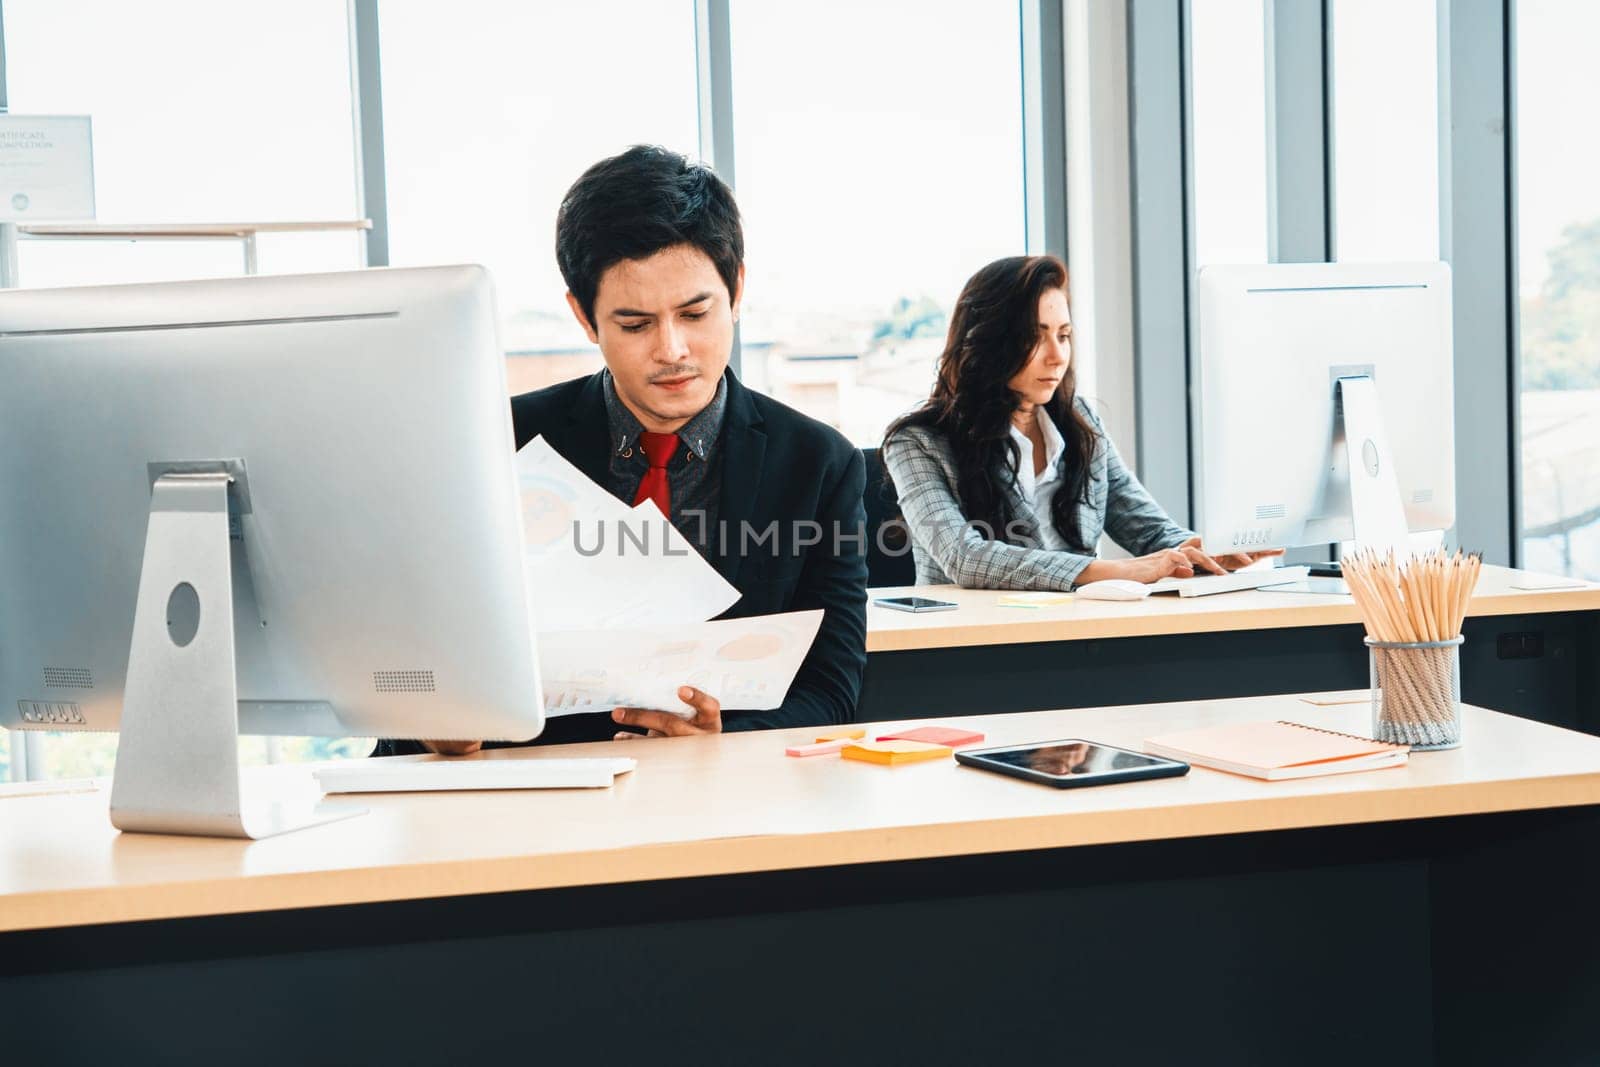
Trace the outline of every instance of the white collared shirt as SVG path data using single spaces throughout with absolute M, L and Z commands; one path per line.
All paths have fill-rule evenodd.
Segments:
M 1035 517 L 1042 546 L 1046 549 L 1056 551 L 1068 550 L 1068 544 L 1056 530 L 1051 520 L 1051 507 L 1054 496 L 1062 481 L 1061 459 L 1065 449 L 1065 441 L 1060 431 L 1043 407 L 1035 407 L 1035 417 L 1043 435 L 1047 459 L 1042 471 L 1035 476 L 1033 445 L 1029 438 L 1013 424 L 1009 431 L 1019 448 L 1019 469 L 1015 472 L 1020 493 Z

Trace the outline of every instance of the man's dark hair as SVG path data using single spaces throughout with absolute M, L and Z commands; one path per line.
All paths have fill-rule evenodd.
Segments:
M 556 256 L 563 277 L 591 325 L 595 325 L 594 306 L 602 273 L 620 261 L 647 258 L 664 249 L 685 243 L 703 252 L 713 263 L 733 298 L 744 253 L 741 220 L 730 188 L 708 167 L 659 146 L 639 145 L 592 165 L 567 191 L 557 215 Z

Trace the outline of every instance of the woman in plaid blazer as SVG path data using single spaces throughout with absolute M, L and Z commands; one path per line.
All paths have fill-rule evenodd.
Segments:
M 1254 554 L 1208 556 L 1194 533 L 1175 524 L 1122 461 L 1098 417 L 1076 395 L 1065 265 L 1053 256 L 1003 258 L 981 269 L 967 282 L 956 304 L 930 400 L 890 426 L 881 451 L 908 525 L 919 585 L 953 583 L 970 588 L 1066 590 L 1094 581 L 1119 577 L 1143 582 L 1237 569 L 1260 557 Z M 1094 550 L 1104 532 L 1136 558 L 1125 560 L 1098 560 Z

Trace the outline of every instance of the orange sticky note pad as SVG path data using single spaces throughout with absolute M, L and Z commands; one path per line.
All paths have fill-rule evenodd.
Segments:
M 948 727 L 929 726 L 910 729 L 892 734 L 878 736 L 877 741 L 909 740 L 950 747 L 957 747 L 982 742 L 985 738 L 984 734 L 970 730 Z
M 932 744 L 911 740 L 865 741 L 845 747 L 841 752 L 841 758 L 888 765 L 895 765 L 947 758 L 953 756 L 953 750 L 947 746 Z

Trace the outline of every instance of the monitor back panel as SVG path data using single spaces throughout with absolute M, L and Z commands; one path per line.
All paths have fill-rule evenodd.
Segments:
M 250 510 L 235 517 L 232 545 L 239 694 L 245 732 L 430 737 L 525 737 L 539 731 L 539 686 L 523 578 L 522 540 L 512 463 L 512 434 L 491 287 L 482 268 L 459 267 L 5 293 L 0 298 L 0 665 L 0 724 L 60 728 L 117 728 L 155 465 L 192 461 L 242 461 Z
M 1346 457 L 1335 441 L 1335 381 L 1341 372 L 1371 370 L 1410 530 L 1445 530 L 1453 524 L 1455 494 L 1450 274 L 1444 263 L 1416 264 L 1282 264 L 1204 267 L 1198 279 L 1200 347 L 1192 414 L 1197 451 L 1195 469 L 1200 532 L 1213 550 L 1326 543 L 1352 538 Z

